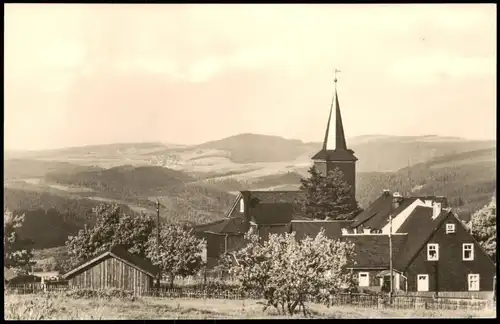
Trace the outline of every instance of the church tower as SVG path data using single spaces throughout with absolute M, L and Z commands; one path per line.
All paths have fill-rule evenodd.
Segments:
M 342 171 L 344 175 L 343 179 L 351 186 L 351 190 L 352 202 L 355 202 L 355 189 L 356 175 L 355 166 L 357 159 L 354 155 L 354 151 L 347 148 L 343 125 L 342 121 L 338 95 L 337 90 L 337 79 L 336 76 L 334 80 L 335 86 L 335 91 L 332 101 L 322 149 L 317 154 L 312 157 L 312 159 L 317 170 L 324 175 L 338 167 Z M 334 102 L 335 102 L 335 115 L 333 119 L 332 117 Z

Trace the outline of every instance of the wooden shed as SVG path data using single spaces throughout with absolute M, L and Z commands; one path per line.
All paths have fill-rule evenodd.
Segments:
M 146 291 L 153 287 L 153 281 L 159 270 L 148 260 L 137 256 L 129 252 L 123 246 L 115 246 L 92 259 L 82 263 L 64 275 L 63 278 L 69 281 L 69 286 L 73 288 L 100 289 L 114 288 L 121 289 L 138 293 Z

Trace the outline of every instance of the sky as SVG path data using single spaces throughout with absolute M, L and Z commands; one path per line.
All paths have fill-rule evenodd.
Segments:
M 233 4 L 5 4 L 4 9 L 4 149 L 29 150 L 123 142 L 158 142 L 182 144 L 195 144 L 243 133 L 256 133 L 319 142 L 323 139 L 333 91 L 334 70 L 338 68 L 338 93 L 346 137 L 371 134 L 456 136 L 473 139 L 496 139 L 496 8 L 494 4 L 369 5 L 365 4 L 265 4 L 255 5 Z

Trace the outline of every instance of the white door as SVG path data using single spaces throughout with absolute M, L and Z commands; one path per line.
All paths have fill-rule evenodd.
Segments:
M 417 275 L 417 291 L 429 291 L 429 276 L 426 274 L 421 274 Z
M 369 285 L 369 273 L 367 272 L 360 272 L 359 275 L 359 286 L 362 287 L 368 287 Z

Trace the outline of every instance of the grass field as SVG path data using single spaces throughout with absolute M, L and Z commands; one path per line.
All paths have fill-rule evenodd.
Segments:
M 176 299 L 144 297 L 132 300 L 114 298 L 110 299 L 79 299 L 57 295 L 48 296 L 36 295 L 20 295 L 6 294 L 4 303 L 5 311 L 5 319 L 29 320 L 52 319 L 63 319 L 67 320 L 78 319 L 174 319 L 203 319 L 244 318 L 248 319 L 279 318 L 290 318 L 290 316 L 279 315 L 273 310 L 262 311 L 262 306 L 255 300 Z M 309 304 L 314 318 L 422 318 L 496 318 L 496 309 L 480 311 L 443 311 L 415 310 L 369 309 L 350 307 L 334 307 L 328 308 L 322 305 Z M 302 315 L 296 315 L 292 318 L 302 318 Z

